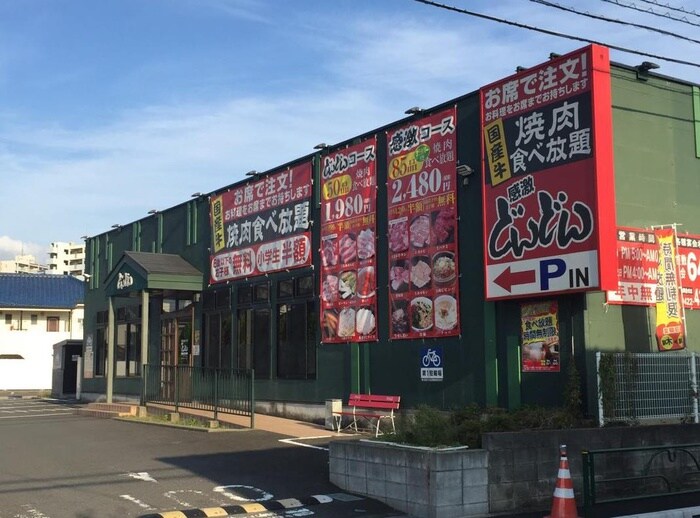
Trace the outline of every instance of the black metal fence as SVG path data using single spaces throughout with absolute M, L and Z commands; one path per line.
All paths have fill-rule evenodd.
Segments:
M 250 417 L 250 427 L 254 428 L 254 371 L 183 366 L 144 364 L 143 375 L 142 403 L 155 403 L 174 406 L 176 411 L 180 408 L 187 408 L 214 412 L 214 419 L 217 419 L 219 412 Z
M 594 450 L 582 451 L 584 500 L 584 514 L 586 518 L 598 516 L 595 506 L 601 504 L 653 498 L 676 497 L 686 494 L 700 492 L 700 444 L 676 445 Z

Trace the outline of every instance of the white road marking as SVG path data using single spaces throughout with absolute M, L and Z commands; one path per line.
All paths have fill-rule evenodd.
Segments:
M 310 448 L 319 450 L 328 451 L 328 448 L 298 442 L 296 441 L 304 440 L 319 439 L 331 437 L 329 434 L 325 436 L 303 437 L 284 439 L 280 439 L 279 442 Z
M 64 412 L 48 414 L 38 414 L 28 415 L 6 416 L 0 416 L 0 419 L 26 419 L 36 417 L 52 417 L 58 415 L 69 415 L 75 413 L 72 411 L 66 411 Z
M 129 495 L 120 495 L 120 498 L 131 502 L 137 505 L 141 508 L 145 510 L 154 510 L 156 509 L 148 504 L 147 504 L 136 498 Z
M 264 502 L 273 499 L 273 495 L 253 486 L 239 485 L 228 485 L 224 486 L 219 486 L 214 488 L 213 491 L 221 494 L 232 500 L 239 502 Z M 260 498 L 247 498 L 235 492 L 248 492 L 248 491 L 260 493 Z M 227 491 L 230 489 L 236 490 L 234 492 Z
M 26 505 L 21 506 L 26 509 L 27 514 L 15 515 L 15 518 L 51 518 L 44 514 L 30 505 L 26 504 Z
M 203 496 L 204 494 L 203 492 L 198 490 L 183 489 L 181 490 L 174 490 L 164 493 L 165 497 L 175 501 L 179 506 L 184 507 L 195 507 L 195 506 L 186 501 L 180 499 L 178 496 L 179 495 L 187 493 L 191 493 L 199 496 Z
M 150 482 L 158 483 L 156 479 L 155 479 L 147 472 L 141 472 L 135 473 L 131 472 L 123 475 L 124 476 L 128 476 L 135 479 Z

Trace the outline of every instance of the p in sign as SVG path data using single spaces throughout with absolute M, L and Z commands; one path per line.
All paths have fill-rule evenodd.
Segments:
M 442 347 L 423 347 L 421 350 L 421 365 L 420 369 L 421 377 L 421 381 L 443 381 L 443 370 Z
M 597 251 L 567 254 L 551 257 L 537 258 L 488 266 L 490 282 L 488 288 L 490 297 L 503 297 L 544 293 L 550 293 L 590 289 L 599 286 L 597 259 Z

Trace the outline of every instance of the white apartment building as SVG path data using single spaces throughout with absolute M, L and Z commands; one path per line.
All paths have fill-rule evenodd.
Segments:
M 47 265 L 39 264 L 34 256 L 26 254 L 27 255 L 17 255 L 14 260 L 4 260 L 0 261 L 0 273 L 43 273 L 47 271 Z
M 63 242 L 52 242 L 49 249 L 48 272 L 52 274 L 70 275 L 76 277 L 84 275 L 85 266 L 85 247 L 84 243 Z

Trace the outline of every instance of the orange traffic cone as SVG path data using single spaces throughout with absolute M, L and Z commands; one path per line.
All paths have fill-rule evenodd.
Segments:
M 553 497 L 553 502 L 550 515 L 544 518 L 578 518 L 572 480 L 569 467 L 566 449 L 566 445 L 560 445 L 560 462 L 557 481 Z

